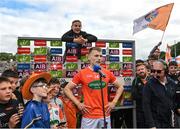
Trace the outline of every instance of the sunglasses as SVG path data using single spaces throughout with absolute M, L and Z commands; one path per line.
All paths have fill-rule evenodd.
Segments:
M 37 85 L 31 86 L 33 87 L 37 87 L 48 88 L 48 85 L 45 83 L 40 83 L 42 82 L 38 83 Z
M 152 74 L 153 73 L 157 73 L 156 72 L 159 74 L 164 70 L 159 70 L 151 69 Z

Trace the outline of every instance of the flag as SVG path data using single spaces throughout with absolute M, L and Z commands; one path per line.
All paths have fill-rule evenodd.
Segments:
M 171 61 L 172 58 L 171 53 L 171 47 L 167 44 L 167 45 L 165 56 L 165 60 L 167 64 L 170 60 Z
M 144 29 L 148 28 L 152 28 L 152 29 L 165 31 L 167 25 L 169 20 L 170 16 L 174 3 L 170 3 L 170 4 L 165 5 L 155 9 L 143 16 L 141 16 L 141 17 L 134 20 L 133 33 L 134 34 Z

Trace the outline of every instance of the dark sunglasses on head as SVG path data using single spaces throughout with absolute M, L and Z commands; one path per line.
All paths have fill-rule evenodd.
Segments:
M 159 74 L 164 70 L 159 70 L 151 69 L 152 74 L 153 73 L 157 72 Z

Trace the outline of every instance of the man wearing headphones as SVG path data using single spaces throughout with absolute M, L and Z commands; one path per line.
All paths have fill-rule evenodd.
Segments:
M 153 67 L 151 71 L 152 72 L 154 73 L 152 78 L 149 80 L 143 90 L 143 109 L 145 114 L 145 118 L 146 124 L 148 128 L 168 128 L 173 127 L 172 120 L 173 100 L 173 98 L 175 94 L 175 84 L 173 80 L 168 77 L 166 77 L 167 67 L 165 63 L 163 61 L 159 60 L 153 63 Z

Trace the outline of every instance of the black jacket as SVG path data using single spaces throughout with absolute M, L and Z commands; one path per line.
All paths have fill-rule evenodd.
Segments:
M 65 33 L 61 38 L 62 41 L 66 42 L 66 49 L 64 55 L 64 61 L 65 59 L 67 55 L 67 53 L 66 55 L 68 49 L 72 48 L 75 46 L 76 49 L 77 47 L 77 55 L 76 55 L 79 59 L 81 55 L 81 52 L 82 44 L 77 43 L 73 43 L 73 39 L 78 37 L 81 36 L 89 41 L 86 42 L 90 43 L 91 42 L 95 42 L 97 41 L 97 37 L 91 34 L 89 34 L 84 31 L 80 31 L 80 33 L 76 34 L 78 33 L 74 33 L 72 29 L 71 30 Z M 71 47 L 72 45 L 73 47 Z
M 150 79 L 146 85 L 143 90 L 143 108 L 145 116 L 146 125 L 150 128 L 154 127 L 161 128 L 166 128 L 171 127 L 171 112 L 174 108 L 173 97 L 174 99 L 176 85 L 175 84 L 173 80 L 168 77 L 167 78 L 167 82 L 164 87 L 157 79 L 153 77 L 153 78 Z
M 132 92 L 131 90 L 133 99 L 134 100 L 136 101 L 136 110 L 139 111 L 143 111 L 142 104 L 142 96 L 143 88 L 145 85 L 141 80 L 141 78 L 137 76 L 133 81 L 132 84 Z M 149 78 L 148 76 L 146 80 L 149 80 Z
M 17 99 L 19 102 L 20 103 L 24 106 L 24 102 L 23 98 L 22 93 L 17 90 L 16 90 L 12 93 L 14 93 L 17 98 Z
M 67 32 L 62 36 L 61 40 L 65 42 L 73 42 L 73 39 L 79 37 L 80 35 L 84 38 L 88 40 L 88 42 L 96 42 L 97 41 L 97 37 L 91 34 L 89 34 L 84 31 L 80 31 L 80 33 L 77 33 L 79 34 L 73 32 L 73 30 L 71 30 Z
M 13 114 L 18 113 L 17 107 L 18 107 L 19 102 L 17 100 L 11 99 L 8 103 L 4 104 L 1 104 L 0 102 L 0 128 L 9 128 L 8 123 L 10 118 Z M 20 128 L 20 124 L 21 125 L 19 122 L 16 126 L 16 128 Z

